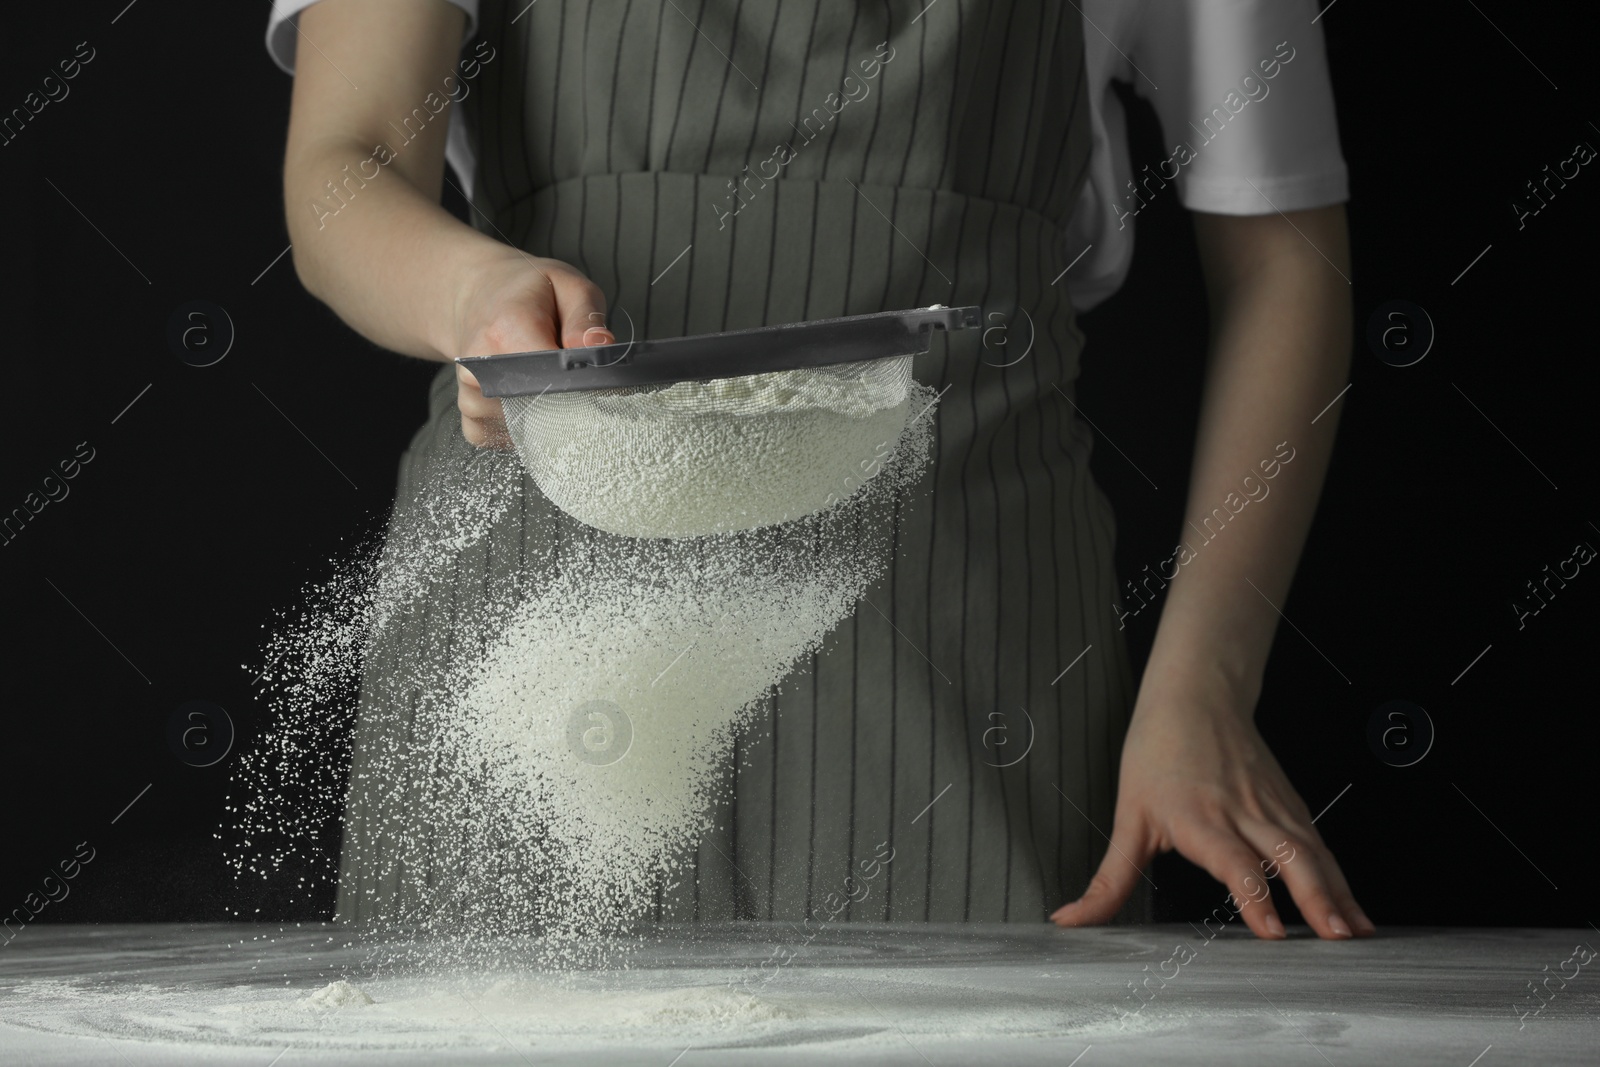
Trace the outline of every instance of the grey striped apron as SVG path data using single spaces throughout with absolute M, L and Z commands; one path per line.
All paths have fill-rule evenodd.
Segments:
M 1091 435 L 1070 406 L 1083 338 L 1058 278 L 1069 261 L 1062 234 L 1090 157 L 1080 19 L 1071 4 L 977 0 L 853 4 L 844 0 L 484 1 L 481 34 L 495 49 L 466 105 L 479 160 L 473 223 L 488 234 L 579 267 L 608 295 L 615 329 L 658 338 L 941 303 L 977 305 L 1007 333 L 939 335 L 915 373 L 938 390 L 936 461 L 919 493 L 896 513 L 891 569 L 816 655 L 798 665 L 736 747 L 716 824 L 674 883 L 658 890 L 653 916 L 666 921 L 805 918 L 910 921 L 1036 921 L 1087 887 L 1112 825 L 1115 773 L 1131 697 L 1129 669 L 1114 613 L 1113 516 L 1089 472 Z M 449 908 L 436 890 L 473 862 L 404 809 L 439 786 L 401 666 L 479 646 L 491 636 L 479 600 L 494 574 L 553 565 L 585 532 L 565 516 L 536 525 L 552 506 L 520 477 L 516 505 L 489 535 L 450 560 L 415 610 L 376 643 L 365 674 L 345 826 L 338 917 L 405 922 L 420 907 Z M 449 369 L 436 379 L 429 419 L 404 459 L 395 521 L 421 506 L 423 469 L 473 470 L 473 451 L 460 437 Z M 411 731 L 412 759 L 378 758 L 380 743 Z

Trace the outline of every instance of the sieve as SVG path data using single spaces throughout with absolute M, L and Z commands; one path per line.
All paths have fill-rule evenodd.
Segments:
M 485 396 L 501 398 L 511 439 L 525 468 L 546 497 L 576 519 L 606 532 L 637 537 L 695 537 L 760 528 L 814 514 L 852 496 L 892 458 L 917 402 L 926 409 L 934 402 L 912 378 L 912 357 L 930 350 L 932 331 L 978 327 L 979 307 L 934 307 L 875 313 L 687 337 L 623 342 L 591 347 L 463 358 L 457 361 L 475 375 Z

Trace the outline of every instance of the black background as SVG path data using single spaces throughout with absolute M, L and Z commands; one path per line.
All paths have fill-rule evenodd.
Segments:
M 164 731 L 182 701 L 205 698 L 228 708 L 245 744 L 262 726 L 247 674 L 274 614 L 387 513 L 399 453 L 424 416 L 423 391 L 433 366 L 392 356 L 356 337 L 300 288 L 286 256 L 279 184 L 289 85 L 261 47 L 267 5 L 112 0 L 9 11 L 0 41 L 0 109 L 10 110 L 85 39 L 96 58 L 0 155 L 7 391 L 0 513 L 15 507 L 85 440 L 96 457 L 0 554 L 5 626 L 5 754 L 0 797 L 6 828 L 0 911 L 9 911 L 85 839 L 98 855 L 42 922 L 317 917 L 330 901 L 290 903 L 296 872 L 245 893 L 219 858 L 229 760 L 201 770 L 174 759 Z M 1381 923 L 1582 925 L 1596 918 L 1592 774 L 1597 577 L 1588 567 L 1520 632 L 1510 604 L 1526 582 L 1600 537 L 1595 496 L 1594 240 L 1600 209 L 1600 164 L 1590 164 L 1519 232 L 1511 205 L 1524 183 L 1599 138 L 1592 19 L 1577 5 L 1345 2 L 1323 17 L 1351 180 L 1358 348 L 1329 486 L 1297 580 L 1276 643 L 1257 720 L 1313 812 L 1339 797 L 1319 824 L 1370 914 Z M 1119 573 L 1167 558 L 1181 515 L 1205 344 L 1205 307 L 1189 220 L 1170 192 L 1140 215 L 1138 256 L 1124 290 L 1082 320 L 1089 339 L 1078 402 L 1103 433 L 1093 466 L 1119 514 Z M 1439 334 L 1430 355 L 1413 367 L 1386 366 L 1360 340 L 1373 309 L 1394 298 L 1424 306 Z M 228 358 L 203 370 L 180 363 L 164 341 L 172 311 L 194 298 L 224 306 L 238 331 Z M 1365 738 L 1372 709 L 1398 697 L 1426 707 L 1438 734 L 1426 759 L 1402 769 L 1380 763 Z M 1167 856 L 1154 869 L 1161 917 L 1194 917 L 1221 902 L 1221 889 L 1184 861 Z M 1132 117 L 1137 166 L 1165 156 L 1152 113 L 1140 104 Z M 1130 644 L 1142 659 L 1155 628 L 1153 611 L 1130 621 Z

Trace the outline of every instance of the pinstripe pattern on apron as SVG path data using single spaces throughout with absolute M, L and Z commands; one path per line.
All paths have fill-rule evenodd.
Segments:
M 1080 17 L 1071 5 L 987 0 L 854 4 L 842 0 L 484 1 L 481 32 L 499 51 L 467 105 L 480 162 L 473 221 L 484 232 L 582 269 L 607 295 L 618 336 L 665 337 L 941 303 L 981 305 L 987 324 L 1004 324 L 1008 345 L 985 344 L 989 331 L 942 335 L 916 364 L 916 377 L 938 389 L 936 463 L 896 514 L 890 570 L 810 660 L 800 663 L 736 747 L 717 821 L 683 874 L 656 894 L 658 920 L 796 919 L 815 914 L 888 843 L 895 855 L 869 893 L 837 918 L 909 921 L 1036 921 L 1087 886 L 1111 826 L 1115 770 L 1133 689 L 1123 643 L 1114 623 L 1113 515 L 1088 471 L 1092 437 L 1071 407 L 1083 339 L 1059 279 L 1069 262 L 1062 234 L 1089 160 Z M 493 573 L 551 565 L 585 535 L 524 480 L 515 507 L 400 628 L 381 639 L 368 668 L 357 734 L 339 901 L 340 918 L 383 918 L 459 860 L 429 852 L 427 826 L 408 826 L 404 848 L 384 844 L 405 818 L 378 809 L 406 793 L 372 783 L 397 771 L 363 755 L 378 731 L 408 729 L 417 696 L 385 681 L 386 665 L 488 640 L 474 606 Z M 436 379 L 429 418 L 405 460 L 396 514 L 417 506 L 417 464 L 472 464 L 457 426 L 449 368 Z M 417 766 L 407 788 L 428 789 L 428 768 Z M 1143 894 L 1124 914 L 1147 911 Z

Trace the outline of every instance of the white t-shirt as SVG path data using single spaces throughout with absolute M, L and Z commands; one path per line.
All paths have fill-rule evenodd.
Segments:
M 1319 207 L 1348 200 L 1348 174 L 1340 149 L 1323 39 L 1314 0 L 1081 0 L 1089 109 L 1093 138 L 1088 174 L 1068 228 L 1066 254 L 1073 262 L 1064 279 L 1076 309 L 1087 310 L 1115 292 L 1125 277 L 1133 254 L 1134 217 L 1150 199 L 1175 193 L 1189 210 L 1232 215 L 1254 215 Z M 1168 156 L 1135 176 L 1131 171 L 1123 107 L 1109 85 L 1113 79 L 1126 80 L 1155 107 Z M 292 73 L 298 37 L 293 17 L 316 0 L 275 0 L 267 29 L 267 49 L 279 66 Z M 446 158 L 470 195 L 476 162 L 464 126 L 452 117 L 448 131 Z M 478 0 L 448 0 L 466 11 L 468 39 L 476 32 Z

